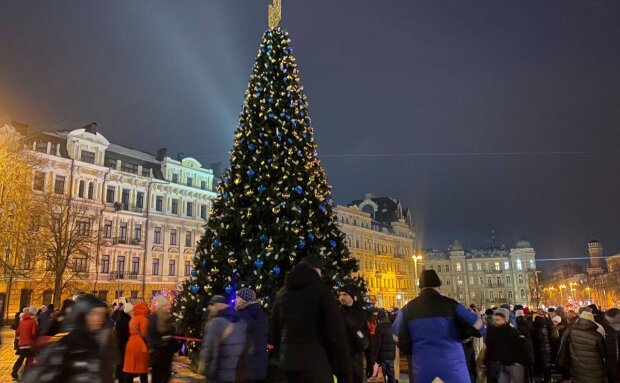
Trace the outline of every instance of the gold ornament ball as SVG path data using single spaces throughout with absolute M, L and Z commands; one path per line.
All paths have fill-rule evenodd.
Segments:
M 275 214 L 279 214 L 281 210 L 279 206 L 276 206 L 272 208 L 272 212 Z
M 241 179 L 240 177 L 236 177 L 234 181 L 234 182 L 236 185 L 240 184 L 242 180 Z
M 231 257 L 229 258 L 228 259 L 228 263 L 231 267 L 232 266 L 236 265 L 237 261 L 238 260 L 232 257 Z
M 261 291 L 262 287 L 262 284 L 257 284 L 255 287 L 256 291 Z
M 211 270 L 212 275 L 213 274 L 217 274 L 219 273 L 219 269 L 217 267 L 213 267 Z
M 283 193 L 282 196 L 285 200 L 288 200 L 290 197 L 290 193 Z
M 245 195 L 249 197 L 250 197 L 254 194 L 253 193 L 252 189 L 248 189 L 245 191 Z

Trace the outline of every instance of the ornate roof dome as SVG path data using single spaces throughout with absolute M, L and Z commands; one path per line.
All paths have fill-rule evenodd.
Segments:
M 522 239 L 518 241 L 516 245 L 516 248 L 532 248 L 532 247 L 531 243 L 527 240 L 526 239 Z
M 462 251 L 463 249 L 462 245 L 460 244 L 458 240 L 455 240 L 450 247 L 450 251 Z

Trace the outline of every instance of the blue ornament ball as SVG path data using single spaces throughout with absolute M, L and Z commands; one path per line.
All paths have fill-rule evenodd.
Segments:
M 272 272 L 275 276 L 278 276 L 280 274 L 281 270 L 279 266 L 277 265 L 273 267 Z
M 306 244 L 307 243 L 303 240 L 301 240 L 298 245 L 298 249 L 302 250 L 303 249 L 305 248 Z
M 225 288 L 225 291 L 227 295 L 230 295 L 231 294 L 233 289 L 231 285 L 227 285 Z
M 299 195 L 302 194 L 303 190 L 304 189 L 300 186 L 296 186 L 293 190 L 295 190 L 293 191 Z
M 266 191 L 266 187 L 264 185 L 260 185 L 257 187 L 257 191 L 262 194 L 262 193 Z
M 324 206 L 326 205 L 321 205 L 320 204 L 319 209 L 322 213 L 326 213 L 327 211 L 326 207 Z
M 197 294 L 200 290 L 200 286 L 196 284 L 195 284 L 191 286 L 191 290 L 193 294 Z
M 248 143 L 248 148 L 250 151 L 254 151 L 255 149 L 255 145 L 251 143 L 249 145 Z
M 195 269 L 191 271 L 191 276 L 195 277 L 197 276 L 197 272 Z
M 255 268 L 257 269 L 261 269 L 263 267 L 264 263 L 265 262 L 261 259 L 257 259 L 254 263 Z
M 338 243 L 334 240 L 330 240 L 329 243 L 332 248 L 336 248 L 337 244 Z
M 266 235 L 265 234 L 261 234 L 259 238 L 260 242 L 263 244 L 267 243 L 268 239 Z
M 217 239 L 215 239 L 213 243 L 214 250 L 215 248 L 216 250 L 220 248 L 221 244 L 221 242 Z
M 309 241 L 313 242 L 315 239 L 315 235 L 313 233 L 309 233 L 308 236 Z

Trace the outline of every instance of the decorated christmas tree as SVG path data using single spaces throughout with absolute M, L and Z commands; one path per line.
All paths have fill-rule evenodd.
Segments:
M 278 289 L 283 285 L 286 273 L 304 257 L 311 254 L 321 255 L 326 266 L 323 278 L 334 286 L 352 283 L 359 287 L 361 301 L 366 291 L 363 281 L 352 274 L 358 270 L 357 260 L 350 255 L 338 226 L 331 191 L 318 156 L 305 95 L 299 81 L 297 66 L 287 32 L 275 25 L 264 33 L 242 109 L 231 155 L 230 167 L 225 173 L 217 186 L 218 196 L 213 205 L 205 232 L 198 246 L 190 278 L 183 285 L 181 293 L 174 303 L 176 323 L 189 336 L 199 337 L 207 300 L 215 294 L 225 294 L 234 299 L 234 292 L 243 287 L 253 288 L 261 299 L 264 309 L 269 310 Z

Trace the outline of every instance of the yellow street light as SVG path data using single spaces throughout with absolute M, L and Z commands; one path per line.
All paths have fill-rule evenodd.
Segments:
M 563 284 L 559 286 L 560 296 L 561 300 L 560 304 L 562 307 L 563 303 L 563 298 L 562 289 L 566 288 L 567 287 Z
M 422 260 L 422 256 L 420 255 L 414 255 L 413 254 L 412 259 L 414 263 L 414 296 L 415 296 L 419 295 L 417 293 L 418 288 L 417 283 L 418 280 L 417 263 L 420 260 Z

